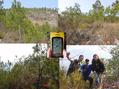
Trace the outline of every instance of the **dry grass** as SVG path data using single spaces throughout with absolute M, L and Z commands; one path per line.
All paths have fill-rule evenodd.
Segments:
M 80 73 L 77 71 L 76 71 L 69 76 L 69 77 L 66 76 L 66 72 L 64 70 L 60 70 L 60 76 L 59 81 L 60 85 L 60 89 L 87 89 L 87 84 L 82 78 L 81 73 Z
M 89 29 L 92 31 L 92 35 L 93 34 L 100 37 L 99 40 L 100 38 L 103 42 L 103 44 L 107 44 L 105 45 L 112 44 L 118 44 L 114 42 L 116 42 L 116 40 L 119 40 L 119 23 L 93 23 L 91 28 Z
M 103 34 L 101 35 L 107 34 L 111 35 L 115 36 L 113 35 L 118 35 L 119 31 L 119 23 L 93 23 L 92 26 L 92 28 L 90 29 L 95 30 L 95 34 Z

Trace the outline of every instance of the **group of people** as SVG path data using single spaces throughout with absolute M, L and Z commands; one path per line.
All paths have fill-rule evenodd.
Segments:
M 71 59 L 70 57 L 69 59 L 69 55 L 71 54 L 67 54 L 67 59 L 71 62 L 68 69 L 67 74 L 67 76 L 69 76 L 75 71 L 80 71 L 78 72 L 82 74 L 82 78 L 86 81 L 88 80 L 90 84 L 90 88 L 94 87 L 93 86 L 93 80 L 92 73 L 94 73 L 95 77 L 94 75 L 95 81 L 96 86 L 99 86 L 101 81 L 100 77 L 101 75 L 105 70 L 104 63 L 102 62 L 97 54 L 94 54 L 92 59 L 92 63 L 90 65 L 89 63 L 89 59 L 85 59 L 85 62 L 84 60 L 84 56 L 82 55 L 80 55 L 78 59 L 72 60 Z

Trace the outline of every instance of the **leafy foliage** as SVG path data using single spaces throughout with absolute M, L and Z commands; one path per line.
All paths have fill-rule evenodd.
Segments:
M 112 75 L 115 75 L 113 76 L 118 77 L 119 75 L 119 46 L 118 46 L 114 48 L 113 48 L 111 52 L 112 56 L 113 56 L 112 59 L 109 60 L 109 64 L 108 67 Z
M 4 21 L 4 17 L 5 13 L 3 6 L 2 7 L 3 1 L 0 1 L 0 22 Z
M 80 74 L 79 71 L 76 71 L 69 76 L 66 76 L 66 70 L 62 69 L 60 69 L 60 78 L 59 76 L 60 89 L 88 89 L 85 87 L 89 87 L 85 85 L 88 85 L 86 83 L 82 78 L 81 72 Z
M 93 9 L 86 13 L 84 13 L 80 10 L 80 6 L 77 2 L 74 7 L 72 7 L 66 8 L 68 9 L 60 14 L 59 15 L 59 26 L 62 26 L 63 24 L 63 28 L 65 26 L 66 28 L 64 29 L 78 29 L 78 28 L 82 29 L 80 26 L 80 24 L 91 23 L 100 21 L 102 22 L 106 22 L 110 21 L 111 22 L 115 22 L 119 21 L 119 16 L 118 18 L 119 10 L 119 4 L 116 0 L 116 3 L 111 7 L 109 6 L 105 8 L 104 7 L 101 3 L 100 0 L 97 0 L 95 4 L 91 5 L 93 6 Z
M 43 85 L 45 85 L 47 84 L 50 89 L 58 89 L 59 85 L 59 81 L 58 83 L 59 77 L 59 70 L 58 59 L 47 59 L 43 51 L 44 50 L 42 50 L 40 45 L 35 45 L 37 46 L 33 47 L 34 51 L 35 52 L 31 55 L 25 58 L 23 57 L 19 59 L 15 59 L 18 60 L 20 60 L 14 64 L 14 65 L 8 61 L 8 63 L 0 62 L 0 89 L 36 89 L 37 87 L 38 86 L 43 89 Z

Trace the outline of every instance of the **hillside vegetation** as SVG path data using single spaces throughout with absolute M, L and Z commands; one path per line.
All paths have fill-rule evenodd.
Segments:
M 31 9 L 26 9 L 26 14 L 29 19 L 35 24 L 37 24 L 41 26 L 47 22 L 51 27 L 57 27 L 58 26 L 57 22 L 58 16 L 57 9 L 43 8 L 38 8 L 40 9 L 36 8 L 29 8 Z
M 4 9 L 4 7 L 1 7 L 0 10 L 1 10 L 0 17 L 0 38 L 2 43 L 5 42 L 36 42 L 44 41 L 45 40 L 47 36 L 47 32 L 51 31 L 55 31 L 57 27 L 57 11 L 56 9 L 44 8 L 27 8 L 21 7 L 21 3 L 16 1 L 17 0 L 14 0 L 12 3 L 12 4 L 11 8 L 7 9 Z
M 64 68 L 60 68 L 59 70 L 59 59 L 55 58 L 49 58 L 51 59 L 46 58 L 46 53 L 44 49 L 40 44 L 36 44 L 33 48 L 34 50 L 33 54 L 30 55 L 26 57 L 16 58 L 14 59 L 18 62 L 12 63 L 9 61 L 6 63 L 2 61 L 1 60 L 3 60 L 1 57 L 0 63 L 0 89 L 89 89 L 89 83 L 88 81 L 86 82 L 82 80 L 82 74 L 76 71 L 73 73 L 68 78 L 66 75 L 66 71 Z M 115 46 L 111 51 L 112 57 L 111 59 L 104 59 L 103 61 L 105 65 L 106 69 L 105 74 L 102 75 L 106 77 L 103 77 L 102 81 L 103 81 L 101 85 L 103 87 L 100 89 L 119 89 L 119 54 L 118 56 L 119 50 L 119 46 Z M 97 89 L 96 87 L 95 89 Z
M 81 11 L 80 6 L 77 2 L 74 7 L 70 7 L 66 10 L 58 15 L 59 28 L 63 31 L 67 32 L 67 39 L 68 44 L 89 44 L 93 45 L 97 44 L 97 45 L 101 44 L 101 45 L 105 44 L 106 45 L 115 44 L 119 44 L 119 11 L 119 1 L 117 0 L 111 5 L 107 7 L 103 8 L 105 7 L 101 4 L 100 0 L 96 0 L 96 2 L 91 6 L 94 8 L 85 13 Z
M 14 59 L 18 61 L 14 63 L 12 63 L 9 61 L 6 63 L 5 63 L 2 61 L 3 59 L 0 60 L 0 89 L 58 89 L 59 87 L 59 70 L 58 59 L 47 59 L 45 55 L 46 55 L 42 49 L 43 49 L 41 45 L 37 45 L 33 47 L 34 51 L 33 54 L 30 55 L 26 57 L 16 58 Z

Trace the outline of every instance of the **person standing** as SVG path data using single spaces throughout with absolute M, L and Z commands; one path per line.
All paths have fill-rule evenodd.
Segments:
M 105 70 L 104 63 L 100 60 L 98 55 L 96 54 L 93 55 L 92 64 L 92 71 L 94 72 L 95 76 L 95 80 L 96 86 L 99 86 L 101 82 L 101 75 Z
M 93 78 L 91 76 L 92 66 L 93 65 L 89 64 L 89 59 L 86 59 L 85 62 L 84 66 L 83 64 L 81 68 L 82 72 L 81 70 L 83 78 L 86 82 L 88 80 L 90 84 L 90 88 L 94 87 L 93 86 Z
M 82 55 L 80 55 L 78 59 L 79 63 L 79 70 L 81 73 L 81 68 L 84 63 L 85 63 L 84 60 L 84 56 Z
M 77 70 L 80 70 L 80 65 L 82 64 L 80 64 L 84 58 L 84 56 L 82 55 L 80 55 L 78 61 L 77 59 L 71 60 L 71 58 L 69 58 L 70 53 L 68 53 L 67 55 L 67 59 L 71 62 L 70 63 L 67 73 L 67 77 L 68 76 L 72 73 Z

